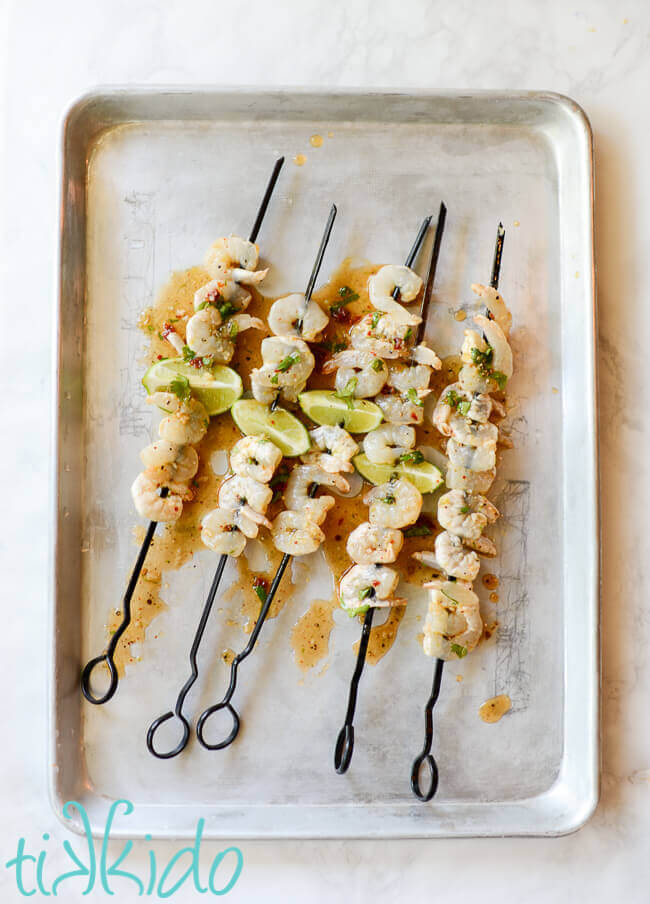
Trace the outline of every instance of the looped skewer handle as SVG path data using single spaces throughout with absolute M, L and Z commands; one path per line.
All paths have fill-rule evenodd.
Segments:
M 233 660 L 231 664 L 230 680 L 228 690 L 220 702 L 206 709 L 198 718 L 196 731 L 198 740 L 204 748 L 212 751 L 223 749 L 233 743 L 239 732 L 240 726 L 240 717 L 230 702 L 236 690 L 239 665 L 253 650 L 268 614 L 276 592 L 285 571 L 292 557 L 288 554 L 284 554 L 273 580 L 268 593 L 246 647 Z M 212 715 L 223 710 L 228 711 L 233 720 L 233 727 L 225 739 L 216 743 L 208 742 L 205 738 L 205 724 Z M 315 494 L 316 484 L 314 490 L 311 495 Z
M 181 753 L 187 745 L 191 731 L 189 723 L 182 713 L 183 706 L 188 693 L 198 678 L 197 655 L 223 573 L 229 556 L 222 554 L 220 558 L 215 573 L 191 647 L 189 657 L 191 672 L 190 676 L 179 692 L 174 710 L 159 717 L 152 723 L 148 730 L 146 740 L 147 747 L 150 753 L 160 759 L 169 759 Z M 182 726 L 182 737 L 176 747 L 164 753 L 156 749 L 154 745 L 154 738 L 157 730 L 172 717 L 177 717 Z
M 82 692 L 87 701 L 95 705 L 100 705 L 109 701 L 115 693 L 119 682 L 119 678 L 114 659 L 115 650 L 119 641 L 131 622 L 131 600 L 136 587 L 150 546 L 158 523 L 152 520 L 149 525 L 126 590 L 122 605 L 122 620 L 110 640 L 105 652 L 90 660 L 83 669 L 81 680 L 81 686 Z M 110 682 L 108 688 L 104 694 L 100 696 L 94 694 L 91 687 L 91 674 L 100 663 L 106 663 L 110 676 Z M 167 487 L 163 487 L 160 493 L 160 498 L 165 498 L 169 492 Z
M 438 769 L 437 764 L 431 752 L 433 740 L 433 710 L 440 693 L 444 661 L 438 657 L 436 661 L 432 690 L 430 697 L 425 707 L 425 741 L 421 753 L 414 760 L 411 773 L 411 788 L 415 796 L 422 802 L 427 802 L 432 799 L 438 789 Z M 428 770 L 426 780 L 428 784 L 424 789 L 421 777 L 422 766 L 426 763 Z
M 362 675 L 365 663 L 375 609 L 372 605 L 365 613 L 355 668 L 350 685 L 347 710 L 343 727 L 339 733 L 335 747 L 334 758 L 335 771 L 339 774 L 344 774 L 349 767 L 354 749 L 354 731 L 353 720 L 355 714 L 359 683 Z

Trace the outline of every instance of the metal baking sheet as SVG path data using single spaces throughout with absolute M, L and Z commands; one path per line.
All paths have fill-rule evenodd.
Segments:
M 584 114 L 571 100 L 552 94 L 417 95 L 396 93 L 174 89 L 99 90 L 75 103 L 66 118 L 63 139 L 60 298 L 57 340 L 56 463 L 51 686 L 51 792 L 55 808 L 71 798 L 84 803 L 94 831 L 101 831 L 110 799 L 129 798 L 136 811 L 113 835 L 193 836 L 198 818 L 206 819 L 206 837 L 380 837 L 562 834 L 578 828 L 595 808 L 598 790 L 598 544 L 591 132 Z M 492 495 L 504 514 L 494 534 L 500 557 L 491 569 L 500 576 L 499 632 L 465 661 L 447 666 L 435 723 L 441 790 L 427 806 L 415 801 L 409 790 L 410 762 L 422 745 L 423 711 L 434 667 L 416 642 L 425 610 L 425 594 L 414 590 L 393 649 L 362 680 L 354 763 L 345 778 L 333 773 L 333 746 L 344 712 L 359 625 L 338 614 L 326 668 L 303 677 L 291 660 L 289 630 L 313 598 L 328 596 L 333 584 L 317 552 L 304 594 L 265 626 L 257 651 L 242 670 L 240 702 L 245 722 L 239 741 L 225 752 L 208 753 L 195 743 L 175 761 L 155 761 L 146 750 L 143 737 L 152 719 L 168 708 L 187 673 L 187 652 L 216 560 L 207 549 L 167 579 L 163 595 L 168 604 L 111 703 L 99 708 L 81 702 L 80 665 L 104 646 L 108 612 L 119 604 L 135 554 L 129 485 L 138 469 L 138 452 L 155 428 L 140 385 L 142 339 L 135 322 L 171 272 L 197 263 L 215 236 L 246 232 L 273 160 L 282 152 L 288 159 L 259 241 L 273 268 L 264 292 L 275 294 L 301 289 L 330 202 L 340 210 L 322 275 L 350 254 L 383 263 L 402 259 L 421 218 L 445 199 L 449 214 L 427 335 L 443 355 L 457 350 L 463 331 L 449 311 L 471 300 L 470 283 L 488 279 L 496 222 L 508 227 L 501 288 L 513 312 L 516 372 L 509 389 L 520 405 L 514 417 L 515 449 L 505 457 Z M 226 647 L 240 648 L 244 635 L 215 611 L 201 650 L 202 680 L 187 702 L 194 715 L 221 696 L 227 673 L 218 653 Z M 496 725 L 485 725 L 476 714 L 481 701 L 503 691 L 512 697 L 513 711 Z M 325 136 L 322 148 L 309 146 L 314 133 Z M 308 158 L 301 168 L 291 162 L 297 153 Z

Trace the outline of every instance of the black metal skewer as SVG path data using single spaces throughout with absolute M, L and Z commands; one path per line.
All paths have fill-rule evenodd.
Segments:
M 336 741 L 334 753 L 334 765 L 337 774 L 343 774 L 348 770 L 354 750 L 354 728 L 353 723 L 356 707 L 359 683 L 363 673 L 375 607 L 370 606 L 365 613 L 355 668 L 350 683 L 347 709 L 345 719 Z M 415 346 L 421 341 L 425 327 L 426 316 L 432 291 L 446 217 L 446 206 L 441 202 L 436 230 L 420 312 L 421 320 L 416 331 Z M 424 220 L 405 263 L 409 267 L 413 264 L 432 218 L 430 215 Z M 396 288 L 393 293 L 394 299 L 399 296 Z
M 114 655 L 119 641 L 131 622 L 131 601 L 158 523 L 152 520 L 149 525 L 126 590 L 122 605 L 122 619 L 111 639 L 104 653 L 90 660 L 83 670 L 81 678 L 82 693 L 88 702 L 98 705 L 108 702 L 116 692 L 119 680 L 114 660 Z M 255 219 L 249 240 L 255 242 L 260 229 L 285 158 L 280 157 L 275 164 Z M 105 662 L 109 669 L 110 681 L 108 688 L 102 696 L 94 696 L 91 686 L 91 673 L 100 662 Z M 160 494 L 161 499 L 168 495 L 168 487 L 162 487 Z
M 209 750 L 220 750 L 230 745 L 236 738 L 240 728 L 240 717 L 230 702 L 236 690 L 239 663 L 248 657 L 254 648 L 269 611 L 279 584 L 292 556 L 285 553 L 274 577 L 247 645 L 232 661 L 229 686 L 224 696 L 220 702 L 206 709 L 200 716 L 197 722 L 197 737 L 202 746 Z M 233 719 L 233 728 L 224 740 L 213 744 L 205 740 L 204 731 L 205 722 L 211 715 L 222 710 L 227 710 Z M 310 300 L 330 237 L 337 211 L 336 205 L 332 204 L 325 228 L 308 283 L 305 295 L 305 308 Z M 313 484 L 308 495 L 313 497 L 319 485 Z M 278 393 L 270 409 L 275 410 L 279 397 Z
M 314 290 L 315 285 L 330 237 L 333 226 L 337 213 L 337 208 L 335 204 L 332 204 L 320 244 L 305 293 L 305 297 L 302 318 L 306 312 Z M 276 410 L 280 397 L 280 392 L 278 391 L 270 407 L 271 411 Z M 298 321 L 299 330 L 302 331 L 302 319 Z
M 437 658 L 434 669 L 434 676 L 431 694 L 425 706 L 425 739 L 423 749 L 413 762 L 410 783 L 413 794 L 422 802 L 429 802 L 434 796 L 438 787 L 439 773 L 436 761 L 431 752 L 433 741 L 433 710 L 439 697 L 445 660 Z M 499 223 L 497 233 L 491 279 L 491 286 L 497 290 L 498 286 L 505 231 L 503 224 Z M 421 768 L 425 762 L 428 768 L 428 783 L 423 790 L 420 778 Z

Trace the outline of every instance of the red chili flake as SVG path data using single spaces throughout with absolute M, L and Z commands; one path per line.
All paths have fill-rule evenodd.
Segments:
M 351 314 L 344 308 L 342 307 L 330 312 L 332 319 L 339 323 L 345 324 L 349 323 L 351 319 Z
M 157 360 L 163 360 L 164 355 L 159 354 L 155 357 L 157 357 Z
M 253 580 L 253 586 L 256 590 L 256 588 L 261 587 L 268 592 L 269 587 L 269 583 L 266 579 L 256 576 Z
M 197 369 L 201 369 L 203 366 L 202 358 L 200 357 L 194 357 L 188 362 L 189 364 Z

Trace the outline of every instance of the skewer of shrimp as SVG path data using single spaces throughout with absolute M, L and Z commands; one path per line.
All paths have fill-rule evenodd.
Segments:
M 354 749 L 354 722 L 359 684 L 365 663 L 375 609 L 380 606 L 401 605 L 406 601 L 392 596 L 400 577 L 398 573 L 385 564 L 395 561 L 404 541 L 400 528 L 416 522 L 422 508 L 422 495 L 407 479 L 395 479 L 369 491 L 363 499 L 370 506 L 369 521 L 353 531 L 348 539 L 347 550 L 354 564 L 342 577 L 339 586 L 340 605 L 352 615 L 365 613 L 355 668 L 351 680 L 344 723 L 337 737 L 334 754 L 334 766 L 338 774 L 344 774 L 350 765 Z M 394 358 L 404 353 L 414 355 L 420 349 L 437 356 L 421 342 L 446 219 L 446 206 L 441 203 L 424 294 L 419 317 L 405 322 L 417 322 L 414 347 L 406 344 L 411 337 L 404 334 L 399 342 L 388 342 L 384 334 L 382 351 Z M 389 463 L 409 454 L 415 444 L 415 429 L 403 424 L 389 424 L 369 433 L 364 440 L 364 452 L 378 463 Z M 405 263 L 408 269 L 414 261 L 424 234 L 422 229 Z M 394 306 L 385 304 L 389 312 L 395 312 Z M 399 289 L 399 283 L 392 292 L 395 298 Z M 369 336 L 371 342 L 377 342 L 376 336 Z
M 208 417 L 202 405 L 183 389 L 178 394 L 156 393 L 147 400 L 165 407 L 170 415 L 161 422 L 161 440 L 148 446 L 141 454 L 145 470 L 132 486 L 132 493 L 138 513 L 151 519 L 142 544 L 122 602 L 122 619 L 103 653 L 88 662 L 82 672 L 81 687 L 84 696 L 91 704 L 100 705 L 109 701 L 117 690 L 119 678 L 114 658 L 118 643 L 131 622 L 131 601 L 159 521 L 174 521 L 180 516 L 183 500 L 191 496 L 186 482 L 197 472 L 198 458 L 191 444 L 197 442 L 205 432 Z M 276 161 L 262 199 L 248 242 L 235 236 L 217 241 L 208 254 L 207 267 L 212 276 L 223 277 L 232 299 L 238 294 L 234 288 L 247 281 L 259 281 L 259 274 L 265 275 L 266 271 L 255 271 L 258 251 L 254 243 L 261 227 L 284 161 L 283 156 Z M 91 686 L 92 671 L 101 663 L 105 663 L 109 673 L 109 685 L 103 694 L 96 695 Z M 165 329 L 168 339 L 179 354 L 184 354 L 184 342 L 169 323 Z
M 311 437 L 320 452 L 309 452 L 302 464 L 293 469 L 284 492 L 287 510 L 280 513 L 270 527 L 274 546 L 284 553 L 246 647 L 232 660 L 229 687 L 222 701 L 204 711 L 197 721 L 197 737 L 203 746 L 211 750 L 222 749 L 233 742 L 238 733 L 240 724 L 239 716 L 230 702 L 235 692 L 239 664 L 252 652 L 266 619 L 281 579 L 292 556 L 306 554 L 317 549 L 325 536 L 319 528 L 334 501 L 332 497 L 314 498 L 319 485 L 335 487 L 344 493 L 350 486 L 338 471 L 353 469 L 349 461 L 358 450 L 356 443 L 340 427 L 312 431 Z M 327 323 L 327 316 L 310 300 L 337 212 L 336 205 L 332 206 L 304 297 L 298 295 L 288 296 L 275 302 L 269 316 L 269 326 L 280 334 L 262 342 L 263 366 L 252 372 L 251 381 L 253 392 L 257 400 L 274 408 L 281 394 L 289 400 L 295 399 L 304 386 L 316 363 L 305 339 L 316 337 Z M 206 721 L 213 713 L 224 709 L 229 712 L 233 720 L 232 730 L 225 740 L 215 744 L 208 742 L 204 735 Z
M 236 558 L 243 553 L 248 539 L 257 536 L 260 525 L 271 526 L 264 514 L 272 497 L 272 491 L 268 485 L 282 459 L 282 451 L 265 437 L 246 436 L 237 442 L 230 453 L 230 468 L 233 473 L 223 481 L 219 489 L 218 507 L 204 516 L 201 526 L 201 539 L 207 547 L 221 555 L 194 637 L 190 654 L 191 674 L 179 692 L 174 710 L 163 714 L 153 721 L 148 730 L 146 741 L 149 752 L 160 759 L 169 759 L 181 753 L 188 743 L 191 731 L 189 723 L 182 710 L 186 696 L 198 677 L 196 658 L 228 557 Z M 159 728 L 175 716 L 181 722 L 181 739 L 170 751 L 159 751 L 154 744 L 155 735 Z
M 497 290 L 505 231 L 499 223 L 490 288 L 475 283 L 471 288 L 485 300 L 486 313 L 475 315 L 474 320 L 482 333 L 466 329 L 462 352 L 462 366 L 457 383 L 444 390 L 433 413 L 433 423 L 448 440 L 447 453 L 449 461 L 446 477 L 448 491 L 438 501 L 438 521 L 444 531 L 436 537 L 433 550 L 413 554 L 416 558 L 442 570 L 446 575 L 423 584 L 431 592 L 424 630 L 423 648 L 426 655 L 436 658 L 432 691 L 425 707 L 425 741 L 423 749 L 413 762 L 410 787 L 416 797 L 424 803 L 432 799 L 438 787 L 438 768 L 431 751 L 433 736 L 433 710 L 439 696 L 445 660 L 463 658 L 477 646 L 484 631 L 477 597 L 471 585 L 480 568 L 479 554 L 491 556 L 496 555 L 495 545 L 482 531 L 499 517 L 498 511 L 485 497 L 496 475 L 496 449 L 499 428 L 489 420 L 494 413 L 501 418 L 505 413 L 502 403 L 489 394 L 503 388 L 512 374 L 512 357 L 508 337 L 512 318 Z M 420 775 L 424 763 L 428 769 L 427 786 L 423 787 Z

